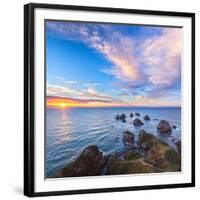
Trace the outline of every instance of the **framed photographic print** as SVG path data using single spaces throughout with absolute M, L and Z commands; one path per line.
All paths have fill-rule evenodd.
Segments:
M 29 4 L 24 6 L 24 170 L 24 194 L 28 196 L 39 196 L 90 193 L 183 187 L 190 187 L 195 185 L 195 104 L 194 88 L 195 48 L 195 13 L 138 10 L 128 9 L 61 5 L 39 4 Z

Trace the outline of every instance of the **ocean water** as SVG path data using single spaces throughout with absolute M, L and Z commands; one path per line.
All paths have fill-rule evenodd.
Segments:
M 155 135 L 171 145 L 174 146 L 174 139 L 181 139 L 181 108 L 169 107 L 143 108 L 145 107 L 137 108 L 69 108 L 64 109 L 54 108 L 47 108 L 46 113 L 46 160 L 45 164 L 46 176 L 47 178 L 53 176 L 67 164 L 76 159 L 83 149 L 90 145 L 97 145 L 104 154 L 108 154 L 116 152 L 121 152 L 127 147 L 124 147 L 122 140 L 123 131 L 128 130 L 133 132 L 137 136 L 141 129 L 145 129 L 146 131 Z M 177 125 L 176 131 L 175 128 L 170 136 L 165 135 L 161 135 L 157 132 L 156 127 L 161 119 L 167 120 L 172 125 Z M 143 126 L 135 128 L 131 123 L 136 116 L 132 118 L 128 117 L 131 113 L 140 112 L 140 119 L 144 122 Z M 115 119 L 115 115 L 123 113 L 127 114 L 127 122 L 123 123 Z M 151 120 L 149 121 L 144 121 L 143 118 L 146 114 L 150 116 Z M 159 120 L 152 120 L 157 119 Z

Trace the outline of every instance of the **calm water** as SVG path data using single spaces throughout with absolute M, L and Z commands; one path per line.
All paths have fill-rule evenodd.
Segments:
M 68 163 L 74 160 L 80 153 L 83 149 L 89 145 L 98 145 L 101 150 L 106 154 L 123 151 L 125 148 L 122 141 L 122 132 L 126 130 L 130 130 L 136 135 L 138 134 L 139 130 L 144 129 L 149 132 L 160 137 L 171 145 L 173 146 L 172 139 L 175 138 L 180 139 L 181 133 L 181 108 L 84 108 L 62 109 L 48 108 L 46 112 L 46 176 L 53 176 L 56 172 L 64 167 Z M 176 125 L 177 127 L 170 136 L 161 136 L 156 130 L 157 125 L 162 118 L 169 121 L 171 125 Z M 135 128 L 131 123 L 135 117 L 131 118 L 129 116 L 130 112 L 139 112 L 140 116 L 139 118 L 143 120 L 144 115 L 148 114 L 152 120 L 157 117 L 158 121 L 153 120 L 145 122 L 141 128 Z M 115 120 L 115 115 L 124 113 L 127 115 L 127 123 L 123 123 L 120 121 Z

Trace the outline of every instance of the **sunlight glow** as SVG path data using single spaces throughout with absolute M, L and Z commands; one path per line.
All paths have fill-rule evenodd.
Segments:
M 65 103 L 61 103 L 58 105 L 62 108 L 68 107 L 67 106 L 67 104 Z

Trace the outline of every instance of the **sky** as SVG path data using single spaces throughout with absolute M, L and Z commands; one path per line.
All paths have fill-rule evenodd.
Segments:
M 181 60 L 182 28 L 153 26 L 97 23 L 57 21 L 46 21 L 46 51 L 47 103 L 48 106 L 73 107 L 101 107 L 110 106 L 181 106 Z

